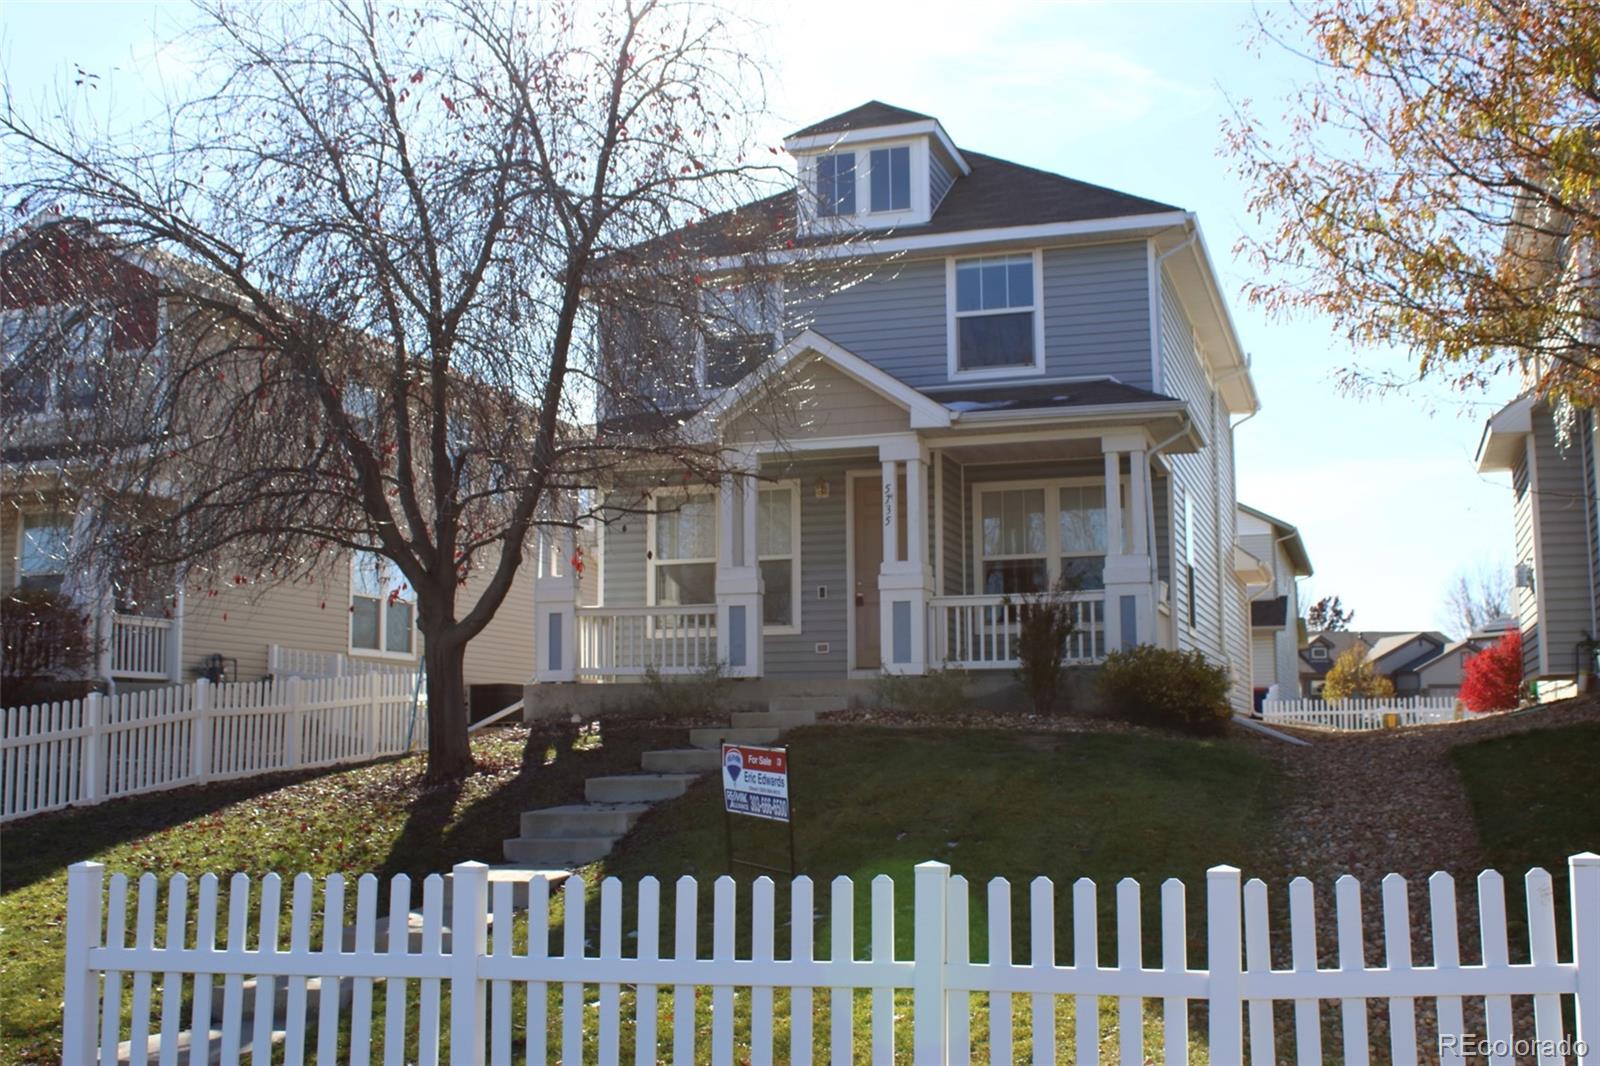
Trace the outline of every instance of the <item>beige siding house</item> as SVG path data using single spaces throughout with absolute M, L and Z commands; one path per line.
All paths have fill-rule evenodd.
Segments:
M 1294 699 L 1299 693 L 1300 608 L 1297 579 L 1312 576 L 1312 566 L 1300 533 L 1293 525 L 1241 503 L 1237 509 L 1238 545 L 1258 567 L 1256 580 L 1248 586 L 1252 650 L 1252 696 L 1256 707 L 1276 689 L 1275 698 Z

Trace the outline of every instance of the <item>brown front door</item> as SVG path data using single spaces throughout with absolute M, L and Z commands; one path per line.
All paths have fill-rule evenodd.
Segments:
M 883 555 L 883 526 L 882 479 L 875 477 L 853 478 L 853 545 L 854 563 L 855 669 L 878 669 L 881 665 L 880 625 L 878 577 Z

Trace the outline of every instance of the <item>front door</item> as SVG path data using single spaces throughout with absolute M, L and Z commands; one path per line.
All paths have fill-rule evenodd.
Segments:
M 880 596 L 878 578 L 883 555 L 883 524 L 882 479 L 878 477 L 861 477 L 852 480 L 854 582 L 855 669 L 873 670 L 881 668 Z

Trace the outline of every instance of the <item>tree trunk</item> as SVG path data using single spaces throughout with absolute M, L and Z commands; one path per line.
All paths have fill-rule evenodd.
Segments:
M 465 644 L 436 638 L 424 633 L 424 655 L 428 701 L 428 761 L 424 783 L 433 784 L 456 779 L 470 774 L 474 768 L 467 727 L 469 720 L 464 673 Z

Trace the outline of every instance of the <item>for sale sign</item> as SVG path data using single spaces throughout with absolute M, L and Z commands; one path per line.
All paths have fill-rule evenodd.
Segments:
M 722 747 L 722 781 L 726 812 L 783 822 L 789 822 L 789 799 L 786 749 L 754 747 L 724 743 Z

